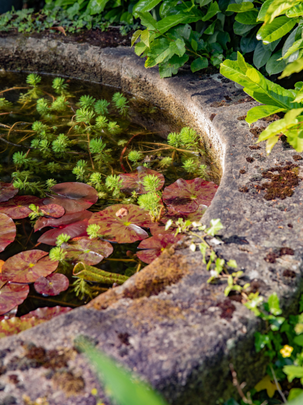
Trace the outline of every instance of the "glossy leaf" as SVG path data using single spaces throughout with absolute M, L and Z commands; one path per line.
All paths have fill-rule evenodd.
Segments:
M 303 68 L 303 58 L 301 57 L 293 62 L 288 64 L 284 70 L 279 78 L 280 79 L 291 75 L 291 74 L 300 72 Z
M 98 264 L 100 262 L 106 257 L 110 256 L 113 252 L 113 248 L 110 243 L 102 240 L 95 239 L 91 239 L 88 237 L 79 237 L 73 239 L 67 243 L 63 243 L 61 246 L 67 254 L 64 258 L 74 261 L 83 261 L 90 265 Z
M 123 193 L 130 194 L 134 191 L 138 194 L 143 194 L 147 193 L 143 185 L 143 180 L 145 176 L 150 175 L 156 176 L 160 181 L 159 185 L 157 190 L 160 190 L 164 185 L 165 181 L 164 176 L 160 173 L 156 171 L 146 168 L 140 165 L 135 172 L 124 174 L 120 174 L 120 177 L 123 181 L 121 190 Z
M 256 106 L 249 110 L 245 119 L 248 124 L 252 124 L 252 123 L 257 121 L 258 120 L 280 112 L 286 112 L 287 110 L 283 108 L 278 107 L 269 105 L 263 105 L 261 106 Z
M 137 257 L 142 261 L 149 264 L 155 259 L 167 248 L 171 247 L 171 246 L 184 238 L 184 235 L 179 235 L 175 236 L 172 234 L 160 234 L 144 240 L 139 244 L 138 249 L 147 249 L 145 250 L 137 252 Z
M 207 67 L 208 67 L 208 59 L 204 57 L 200 57 L 196 59 L 191 63 L 191 70 L 193 73 L 197 71 L 201 70 Z
M 229 4 L 226 10 L 226 11 L 230 11 L 238 13 L 241 13 L 246 12 L 254 8 L 254 7 L 253 3 L 249 2 L 242 2 L 244 3 L 236 4 L 238 3 Z
M 52 296 L 55 296 L 66 290 L 69 286 L 69 281 L 67 277 L 63 274 L 58 273 L 54 273 L 46 277 L 41 277 L 36 280 L 34 284 L 34 287 L 36 291 L 40 294 Z
M 282 72 L 286 65 L 286 61 L 280 59 L 282 55 L 282 51 L 280 49 L 279 51 L 273 54 L 270 58 L 266 64 L 266 71 L 267 71 L 269 75 L 277 74 L 281 72 Z
M 272 53 L 268 46 L 264 46 L 264 44 L 260 41 L 259 41 L 255 49 L 253 56 L 253 62 L 256 68 L 259 69 L 266 64 L 270 57 Z M 241 3 L 244 4 L 248 4 L 246 3 Z
M 46 205 L 40 205 L 39 207 L 43 214 L 46 216 L 54 218 L 61 218 L 65 213 L 65 209 L 61 206 L 57 204 L 48 204 Z
M 112 284 L 114 283 L 119 284 L 123 284 L 129 277 L 116 273 L 111 273 L 97 268 L 86 264 L 80 261 L 73 269 L 73 275 L 77 277 L 81 278 L 87 281 L 108 284 Z
M 65 215 L 57 219 L 41 217 L 36 221 L 34 228 L 35 232 L 40 230 L 44 228 L 45 227 L 52 227 L 56 228 L 60 227 L 64 227 L 73 223 L 88 219 L 92 216 L 92 212 L 85 210 L 79 212 L 66 214 Z
M 29 207 L 30 203 L 31 204 L 39 205 L 41 203 L 41 199 L 34 196 L 27 195 L 23 196 L 17 196 L 13 198 L 6 202 L 0 203 L 0 212 L 7 215 L 13 219 L 22 219 L 27 217 L 33 211 Z
M 164 189 L 162 196 L 163 202 L 169 207 L 182 214 L 194 212 L 198 209 L 200 204 L 204 205 L 209 206 L 217 190 L 218 186 L 211 182 L 206 181 L 200 178 L 195 178 L 197 179 L 189 180 L 179 179 L 175 182 L 169 186 Z
M 106 208 L 104 210 L 94 214 L 89 221 L 89 224 L 96 224 L 100 226 L 100 233 L 105 237 L 103 238 L 120 243 L 131 243 L 140 240 L 146 239 L 148 236 L 147 232 L 139 226 L 149 227 L 150 223 L 150 217 L 148 212 L 139 208 L 138 206 L 131 204 L 117 204 Z
M 36 281 L 39 277 L 48 275 L 55 271 L 58 265 L 58 261 L 52 261 L 47 257 L 48 253 L 40 250 L 29 250 L 17 254 L 7 259 L 2 268 L 2 277 L 4 281 L 8 281 L 22 283 L 31 283 Z
M 88 225 L 88 219 L 83 220 L 75 222 L 71 224 L 65 226 L 61 226 L 55 229 L 51 229 L 51 230 L 45 232 L 38 240 L 39 243 L 43 243 L 48 245 L 55 246 L 56 244 L 57 237 L 62 234 L 66 234 L 73 238 L 81 236 L 87 236 L 86 230 Z
M 3 202 L 7 201 L 12 198 L 18 193 L 18 189 L 14 187 L 12 183 L 6 183 L 0 182 L 0 203 Z
M 16 227 L 14 221 L 8 216 L 6 214 L 0 213 L 0 252 L 1 252 L 11 243 L 15 240 L 16 234 Z
M 257 38 L 258 40 L 262 40 L 264 44 L 267 44 L 272 42 L 286 35 L 296 24 L 296 20 L 289 19 L 289 18 L 285 16 L 280 16 L 282 17 L 277 17 L 275 20 L 268 24 L 264 25 L 262 25 L 257 34 Z
M 26 299 L 29 292 L 29 285 L 23 285 L 12 283 L 8 283 L 0 289 L 0 315 L 3 315 L 22 303 Z M 0 278 L 3 279 L 3 277 Z
M 86 209 L 90 207 L 97 202 L 98 198 L 98 194 L 96 190 L 92 187 L 86 184 L 78 182 L 68 182 L 64 183 L 57 184 L 50 189 L 55 195 L 45 199 L 43 202 L 45 204 L 52 204 L 52 203 L 60 205 L 64 208 L 67 213 L 78 212 Z
M 0 325 L 0 338 L 8 336 L 19 333 L 32 327 L 36 326 L 57 316 L 69 312 L 73 308 L 56 306 L 50 308 L 46 307 L 40 308 L 20 317 L 14 317 L 7 319 L 1 320 Z M 23 287 L 28 287 L 27 285 Z

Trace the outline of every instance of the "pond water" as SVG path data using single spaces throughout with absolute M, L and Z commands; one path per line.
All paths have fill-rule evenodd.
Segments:
M 175 234 L 176 222 L 179 218 L 198 222 L 214 195 L 219 181 L 219 172 L 206 154 L 198 134 L 190 128 L 172 124 L 168 114 L 158 108 L 109 87 L 61 78 L 0 72 L 0 146 L 1 168 L 0 204 L 0 256 L 2 270 L 0 280 L 0 314 L 6 318 L 24 315 L 39 308 L 60 306 L 73 308 L 82 305 L 114 285 L 122 284 L 126 279 L 149 263 L 165 249 L 183 237 Z M 168 220 L 172 224 L 169 230 L 164 229 Z M 50 319 L 49 314 L 39 318 Z M 55 315 L 61 311 L 57 307 Z

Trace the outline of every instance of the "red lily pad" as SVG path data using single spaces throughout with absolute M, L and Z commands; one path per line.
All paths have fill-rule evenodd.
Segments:
M 181 214 L 174 210 L 169 209 L 167 213 L 161 218 L 160 222 L 158 222 L 152 223 L 150 227 L 150 231 L 153 236 L 159 234 L 159 233 L 164 234 L 169 234 L 173 232 L 172 229 L 176 228 L 177 227 L 175 223 L 181 217 L 184 221 L 189 220 L 192 222 L 199 222 L 201 219 L 207 208 L 205 205 L 200 205 L 197 211 L 194 212 L 189 214 Z M 165 226 L 168 220 L 172 220 L 173 222 L 169 229 L 165 232 Z
M 149 264 L 155 259 L 162 253 L 164 249 L 171 247 L 171 246 L 184 238 L 184 235 L 179 235 L 175 236 L 171 234 L 159 234 L 144 240 L 139 244 L 138 249 L 147 249 L 137 252 L 137 257 L 142 261 Z
M 34 284 L 34 287 L 36 291 L 40 294 L 51 296 L 55 296 L 60 294 L 61 292 L 66 290 L 69 286 L 69 279 L 64 275 L 59 273 L 55 273 L 45 277 L 41 277 L 36 280 Z
M 8 283 L 0 289 L 0 315 L 3 315 L 22 303 L 26 299 L 29 292 L 29 287 L 27 284 L 23 285 L 12 283 Z
M 96 224 L 100 226 L 100 233 L 105 237 L 103 238 L 120 243 L 130 243 L 148 238 L 148 233 L 139 226 L 150 227 L 150 217 L 148 212 L 132 204 L 116 204 L 118 205 L 113 205 L 97 213 L 93 214 L 88 224 Z
M 33 311 L 28 314 L 21 317 L 13 317 L 9 319 L 5 319 L 1 320 L 0 325 L 0 338 L 16 334 L 35 326 L 36 326 L 57 316 L 68 312 L 72 310 L 72 308 L 66 307 L 61 307 L 57 306 L 50 308 L 46 307 L 42 308 L 38 308 L 37 310 Z
M 157 190 L 160 190 L 164 185 L 165 181 L 164 176 L 160 173 L 154 170 L 148 169 L 143 166 L 139 166 L 136 171 L 131 173 L 125 174 L 120 174 L 120 177 L 123 181 L 121 191 L 126 194 L 131 194 L 134 190 L 138 194 L 144 194 L 148 192 L 143 185 L 143 180 L 145 176 L 149 175 L 153 175 L 157 177 L 160 181 Z
M 35 232 L 40 230 L 47 226 L 50 227 L 58 228 L 59 227 L 63 227 L 73 223 L 88 219 L 92 216 L 92 212 L 85 210 L 74 213 L 69 213 L 57 219 L 51 218 L 40 217 L 36 222 L 34 228 Z
M 0 203 L 0 213 L 3 213 L 7 215 L 13 219 L 22 219 L 28 217 L 28 216 L 32 211 L 29 207 L 30 203 L 31 204 L 39 205 L 41 203 L 41 199 L 37 197 L 28 195 L 24 195 L 26 196 L 17 196 L 9 200 L 10 201 Z
M 0 182 L 0 202 L 4 202 L 7 201 L 12 198 L 17 194 L 19 190 L 18 189 L 14 187 L 12 183 L 6 183 Z
M 192 180 L 179 179 L 169 186 L 164 189 L 162 196 L 164 203 L 170 208 L 182 214 L 185 214 L 194 212 L 198 209 L 200 204 L 204 205 L 209 206 L 218 188 L 218 187 L 215 183 L 206 181 L 200 178 L 196 178 Z
M 55 271 L 58 265 L 58 261 L 52 261 L 47 257 L 48 253 L 40 250 L 31 250 L 27 251 L 21 252 L 7 259 L 2 268 L 2 280 L 7 281 L 22 283 L 31 283 L 36 281 L 39 277 L 48 275 Z
M 99 264 L 104 258 L 109 256 L 113 253 L 113 249 L 112 245 L 108 242 L 102 240 L 94 239 L 93 240 L 88 237 L 78 237 L 67 243 L 62 244 L 61 246 L 67 254 L 64 258 L 74 261 L 82 261 L 89 265 Z
M 98 198 L 98 194 L 96 190 L 92 187 L 84 183 L 76 182 L 67 182 L 54 185 L 50 190 L 56 194 L 44 200 L 44 204 L 52 204 L 52 203 L 60 205 L 64 208 L 67 213 L 78 212 L 86 209 L 90 207 L 97 202 Z
M 13 220 L 7 215 L 2 213 L 0 213 L 0 252 L 1 252 L 11 243 L 15 240 L 16 234 L 16 227 Z
M 65 209 L 61 206 L 57 204 L 49 204 L 45 205 L 40 205 L 39 207 L 43 214 L 49 217 L 55 218 L 59 218 L 62 217 L 65 213 Z
M 87 236 L 86 230 L 88 225 L 88 219 L 84 219 L 86 220 L 79 221 L 65 226 L 60 226 L 59 228 L 50 230 L 45 232 L 38 240 L 39 243 L 43 243 L 51 246 L 55 246 L 56 244 L 57 237 L 62 234 L 66 234 L 73 238 L 80 236 Z

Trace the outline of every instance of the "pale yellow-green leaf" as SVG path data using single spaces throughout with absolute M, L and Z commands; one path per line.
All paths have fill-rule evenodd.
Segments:
M 300 72 L 303 68 L 303 58 L 300 58 L 289 64 L 286 67 L 279 78 L 280 79 L 291 75 L 291 74 Z
M 141 34 L 141 40 L 148 48 L 149 46 L 150 33 L 148 29 L 144 30 Z
M 255 386 L 256 391 L 259 392 L 263 390 L 266 390 L 269 397 L 272 398 L 278 388 L 275 383 L 272 382 L 268 374 Z M 281 387 L 279 383 L 278 384 L 280 390 L 281 388 Z
M 299 103 L 303 101 L 303 92 L 299 92 L 297 96 L 294 100 L 294 102 L 295 102 Z
M 136 41 L 140 36 L 143 31 L 141 30 L 137 30 L 132 36 L 131 42 L 131 46 L 133 46 Z
M 275 17 L 285 13 L 288 9 L 292 8 L 295 5 L 301 1 L 299 0 L 274 0 L 269 7 L 265 16 L 265 24 L 273 21 Z
M 276 135 L 272 137 L 267 140 L 266 145 L 266 153 L 269 155 L 271 151 L 274 146 L 278 141 L 279 140 L 279 136 Z

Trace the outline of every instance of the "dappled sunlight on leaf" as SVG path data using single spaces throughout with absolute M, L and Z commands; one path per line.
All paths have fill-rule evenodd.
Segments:
M 158 234 L 156 235 L 144 240 L 139 244 L 138 249 L 146 249 L 137 252 L 137 257 L 145 263 L 150 263 L 159 256 L 165 249 L 170 247 L 181 240 L 184 239 L 184 235 L 179 235 L 175 236 L 172 234 Z
M 76 261 L 83 261 L 90 265 L 98 264 L 100 262 L 106 257 L 110 256 L 113 252 L 113 248 L 110 243 L 102 240 L 95 239 L 91 239 L 88 237 L 79 237 L 75 238 L 67 243 L 63 243 L 61 246 L 67 254 L 66 253 L 65 259 Z
M 60 226 L 59 228 L 53 229 L 50 230 L 45 232 L 38 240 L 39 243 L 43 243 L 48 245 L 55 246 L 56 244 L 57 237 L 62 234 L 66 234 L 70 236 L 72 238 L 80 236 L 87 236 L 86 231 L 88 224 L 88 219 L 84 219 L 86 220 L 79 221 L 65 226 Z
M 156 190 L 160 190 L 164 186 L 165 180 L 163 174 L 153 170 L 146 168 L 142 166 L 139 166 L 136 171 L 126 174 L 120 174 L 120 177 L 123 181 L 121 191 L 127 194 L 131 194 L 134 190 L 138 194 L 142 194 L 147 193 L 143 185 L 143 180 L 145 176 L 150 175 L 156 176 L 160 180 L 159 185 Z
M 65 209 L 61 206 L 57 204 L 49 204 L 45 205 L 40 205 L 39 207 L 43 214 L 50 217 L 54 218 L 58 218 L 62 217 L 65 213 Z
M 68 278 L 64 275 L 59 273 L 55 273 L 45 277 L 41 277 L 39 278 L 35 281 L 34 286 L 35 290 L 40 294 L 52 296 L 55 296 L 66 290 L 69 286 L 69 282 Z
M 77 222 L 87 219 L 88 219 L 92 216 L 92 212 L 85 210 L 83 210 L 78 212 L 66 214 L 61 217 L 57 219 L 52 218 L 48 218 L 42 217 L 37 220 L 34 227 L 35 232 L 44 228 L 45 227 L 53 227 L 55 228 L 68 225 Z
M 26 284 L 22 284 L 8 283 L 0 289 L 0 315 L 3 315 L 22 303 L 26 299 L 29 292 L 29 286 Z
M 11 243 L 15 240 L 16 234 L 16 227 L 14 221 L 8 216 L 6 214 L 0 213 L 0 252 L 1 252 Z
M 29 207 L 30 203 L 31 204 L 39 205 L 41 203 L 41 199 L 37 197 L 29 195 L 22 196 L 17 196 L 13 198 L 6 202 L 0 203 L 0 213 L 4 213 L 13 219 L 22 219 L 27 217 L 33 211 Z

